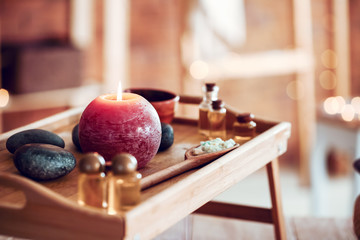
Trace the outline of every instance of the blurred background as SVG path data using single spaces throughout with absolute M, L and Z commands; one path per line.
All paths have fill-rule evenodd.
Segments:
M 101 93 L 116 92 L 118 82 L 121 81 L 123 87 L 150 87 L 170 90 L 183 95 L 202 96 L 201 87 L 205 81 L 216 82 L 220 88 L 219 97 L 228 104 L 240 110 L 254 113 L 257 117 L 279 121 L 289 121 L 293 125 L 287 153 L 281 157 L 281 166 L 292 171 L 291 191 L 284 190 L 284 199 L 289 191 L 295 196 L 304 196 L 306 208 L 304 214 L 311 212 L 308 207 L 311 182 L 310 171 L 310 159 L 316 145 L 316 132 L 318 120 L 324 116 L 336 118 L 340 125 L 355 124 L 352 129 L 356 132 L 360 114 L 359 103 L 360 89 L 360 68 L 356 67 L 360 60 L 360 32 L 360 1 L 320 0 L 230 0 L 224 1 L 204 0 L 0 0 L 1 89 L 0 94 L 1 116 L 0 129 L 4 132 L 72 107 L 83 106 Z M 346 179 L 339 191 L 350 191 L 353 171 L 351 167 L 354 156 L 333 147 L 326 154 L 326 174 L 341 180 Z M 350 211 L 340 209 L 340 215 L 349 217 Z M 350 201 L 343 205 L 352 205 Z M 290 205 L 294 211 L 297 207 Z

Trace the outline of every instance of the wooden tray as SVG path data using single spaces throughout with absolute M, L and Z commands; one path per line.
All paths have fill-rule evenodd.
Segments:
M 33 128 L 40 128 L 52 131 L 60 135 L 66 142 L 66 149 L 74 153 L 77 160 L 83 155 L 77 151 L 71 140 L 71 131 L 74 125 L 78 122 L 83 109 L 78 107 L 1 135 L 0 140 L 0 234 L 22 237 L 54 239 L 132 239 L 136 237 L 147 239 L 154 237 L 168 228 L 184 217 L 197 209 L 228 188 L 265 165 L 285 152 L 287 148 L 287 141 L 290 135 L 290 124 L 286 122 L 278 123 L 256 119 L 258 135 L 250 141 L 206 165 L 186 172 L 151 187 L 143 191 L 141 203 L 129 210 L 115 215 L 109 215 L 102 210 L 77 205 L 77 181 L 78 169 L 76 168 L 68 175 L 55 181 L 41 182 L 36 182 L 20 176 L 13 164 L 12 155 L 5 148 L 6 139 L 17 131 Z M 177 118 L 171 123 L 174 129 L 175 141 L 173 146 L 167 150 L 156 155 L 145 168 L 140 171 L 145 179 L 161 171 L 184 161 L 185 151 L 205 139 L 197 133 L 197 120 Z M 236 110 L 228 106 L 227 124 L 230 129 L 235 119 Z M 198 103 L 201 99 L 182 96 L 179 103 Z

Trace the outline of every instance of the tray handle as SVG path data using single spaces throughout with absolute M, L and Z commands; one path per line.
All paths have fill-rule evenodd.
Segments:
M 60 195 L 33 181 L 23 177 L 8 173 L 0 172 L 0 185 L 14 188 L 23 192 L 26 198 L 25 205 L 19 208 L 16 208 L 4 205 L 0 205 L 0 233 L 17 237 L 55 239 L 98 239 L 102 238 L 111 239 L 118 239 L 124 236 L 124 221 L 122 215 L 109 215 L 97 209 L 89 207 L 82 207 Z
M 26 199 L 26 203 L 24 208 L 29 207 L 35 204 L 45 204 L 51 206 L 62 205 L 66 205 L 73 206 L 73 202 L 53 192 L 39 184 L 33 181 L 17 175 L 9 173 L 0 172 L 0 185 L 11 187 L 15 189 L 21 190 L 25 195 Z

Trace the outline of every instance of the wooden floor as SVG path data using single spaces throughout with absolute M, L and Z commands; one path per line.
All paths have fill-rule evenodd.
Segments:
M 199 240 L 274 240 L 273 225 L 239 220 L 199 215 L 194 214 L 187 217 L 153 240 L 184 240 L 188 239 Z M 290 218 L 286 219 L 287 235 L 287 240 L 355 240 L 357 239 L 353 232 L 351 219 L 329 219 L 331 218 L 318 219 L 305 217 L 303 218 Z M 20 240 L 20 238 L 16 238 L 0 236 L 0 240 Z
M 202 215 L 191 215 L 183 220 L 161 235 L 154 239 L 159 240 L 182 240 L 186 239 L 203 240 L 235 240 L 239 239 L 244 240 L 270 240 L 275 239 L 272 225 L 239 220 L 214 217 Z M 305 217 L 303 218 L 286 218 L 287 235 L 287 239 L 292 240 L 349 240 L 353 240 L 357 239 L 352 230 L 352 219 L 331 219 L 329 218 L 319 219 Z

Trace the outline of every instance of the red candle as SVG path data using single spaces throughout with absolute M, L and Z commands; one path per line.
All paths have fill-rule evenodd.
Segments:
M 93 100 L 86 108 L 82 114 L 79 124 L 79 138 L 81 147 L 84 152 L 97 152 L 103 156 L 106 161 L 110 161 L 115 154 L 124 152 L 129 153 L 135 156 L 138 162 L 138 168 L 142 168 L 154 157 L 158 150 L 161 140 L 161 126 L 159 117 L 153 106 L 144 98 L 139 95 L 131 93 L 123 93 L 122 100 L 117 100 L 116 94 L 112 94 L 102 95 Z

